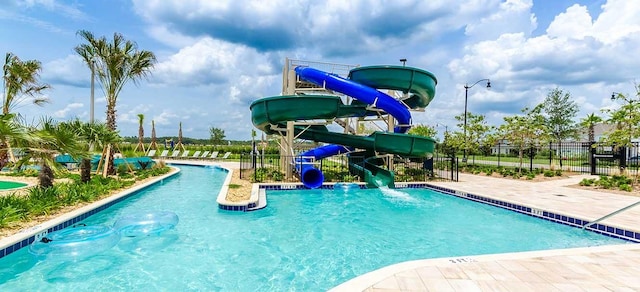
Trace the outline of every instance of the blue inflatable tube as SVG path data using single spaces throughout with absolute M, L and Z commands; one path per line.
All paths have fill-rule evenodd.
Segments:
M 305 187 L 313 189 L 322 186 L 324 179 L 323 172 L 312 165 L 313 160 L 320 160 L 332 156 L 350 152 L 354 149 L 339 145 L 327 145 L 320 147 L 301 153 L 296 159 L 295 164 L 296 171 L 300 176 L 301 181 Z M 307 158 L 308 157 L 313 157 L 313 159 Z
M 122 216 L 114 224 L 113 228 L 119 232 L 122 236 L 129 237 L 133 237 L 159 234 L 165 231 L 174 228 L 178 223 L 179 219 L 176 213 L 168 211 L 157 211 L 153 212 L 144 212 Z
M 105 251 L 115 246 L 120 239 L 120 234 L 110 227 L 99 225 L 94 226 L 87 226 L 71 227 L 50 233 L 40 241 L 34 241 L 29 247 L 29 253 L 41 258 L 69 261 L 73 261 L 88 257 Z

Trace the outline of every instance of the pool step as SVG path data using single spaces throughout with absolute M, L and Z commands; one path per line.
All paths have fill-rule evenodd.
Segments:
M 261 209 L 266 207 L 267 203 L 266 196 L 266 190 L 262 188 L 258 188 L 258 201 L 256 202 L 256 206 L 251 208 L 248 208 L 247 211 L 252 211 Z

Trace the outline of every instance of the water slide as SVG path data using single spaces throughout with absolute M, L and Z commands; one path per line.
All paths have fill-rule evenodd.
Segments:
M 313 166 L 313 161 L 344 153 L 348 153 L 357 149 L 364 150 L 369 156 L 365 161 L 351 166 L 364 174 L 364 179 L 370 187 L 393 186 L 394 174 L 380 166 L 376 154 L 393 154 L 412 157 L 423 157 L 434 153 L 435 141 L 431 138 L 405 134 L 411 126 L 411 116 L 408 108 L 419 109 L 426 107 L 435 95 L 436 78 L 430 72 L 416 68 L 400 66 L 371 66 L 352 69 L 347 79 L 309 67 L 298 67 L 294 70 L 304 80 L 352 97 L 356 100 L 350 104 L 345 104 L 339 96 L 321 95 L 292 95 L 267 97 L 254 101 L 250 106 L 253 124 L 259 129 L 269 134 L 281 134 L 280 130 L 286 127 L 286 121 L 313 120 L 358 117 L 377 114 L 376 110 L 381 110 L 393 116 L 398 123 L 393 132 L 375 132 L 367 136 L 361 136 L 331 132 L 324 125 L 304 126 L 295 126 L 294 131 L 296 138 L 334 144 L 320 147 L 300 154 L 295 160 L 296 170 L 304 185 L 310 188 L 320 187 L 324 179 L 321 171 Z M 385 89 L 396 90 L 408 93 L 407 98 L 400 101 L 376 89 Z

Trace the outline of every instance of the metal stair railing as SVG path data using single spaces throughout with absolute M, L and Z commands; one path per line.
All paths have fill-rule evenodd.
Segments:
M 583 230 L 606 219 L 620 213 L 625 211 L 638 205 L 640 205 L 640 201 L 637 202 L 630 205 L 617 210 L 599 218 L 595 220 L 584 225 L 583 226 L 582 228 Z

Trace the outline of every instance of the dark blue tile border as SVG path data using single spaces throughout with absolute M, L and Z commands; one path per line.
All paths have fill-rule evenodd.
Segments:
M 49 233 L 66 228 L 66 227 L 71 226 L 87 218 L 116 204 L 137 194 L 142 191 L 148 187 L 172 178 L 180 172 L 177 172 L 169 176 L 159 180 L 149 185 L 144 188 L 137 190 L 119 198 L 112 201 L 106 204 L 95 208 L 59 224 L 54 226 L 47 229 L 46 232 Z M 21 241 L 9 246 L 4 249 L 0 249 L 0 258 L 7 256 L 12 253 L 17 251 L 20 249 L 29 245 L 34 241 L 37 235 L 33 235 Z
M 560 214 L 550 212 L 517 204 L 485 197 L 469 193 L 454 190 L 425 183 L 406 183 L 406 188 L 425 188 L 434 190 L 444 194 L 495 206 L 516 212 L 546 220 L 579 228 L 589 223 L 589 221 Z M 633 242 L 640 242 L 640 232 L 636 232 L 602 224 L 595 224 L 585 229 L 587 230 L 608 236 Z

